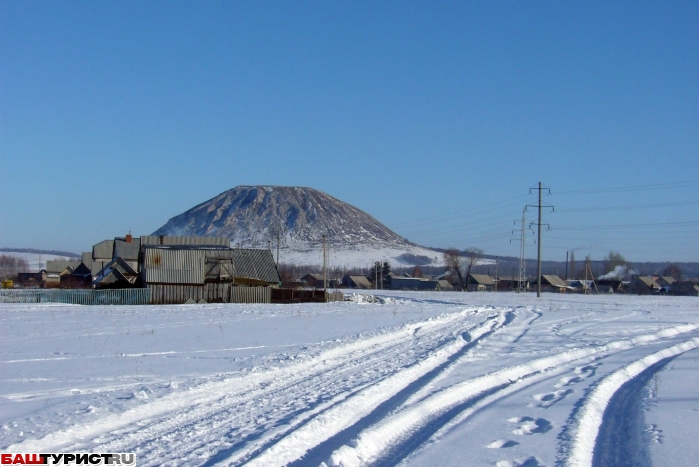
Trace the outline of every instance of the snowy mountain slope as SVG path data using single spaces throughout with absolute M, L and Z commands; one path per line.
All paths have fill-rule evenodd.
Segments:
M 538 300 L 531 294 L 402 293 L 386 292 L 375 303 L 360 294 L 353 302 L 305 305 L 212 305 L 145 307 L 72 307 L 60 305 L 0 305 L 0 337 L 5 345 L 0 358 L 0 448 L 6 452 L 79 451 L 137 452 L 139 465 L 359 466 L 370 465 L 434 466 L 495 465 L 499 467 L 571 465 L 621 465 L 609 459 L 625 459 L 632 465 L 694 465 L 699 449 L 692 439 L 699 415 L 694 389 L 699 383 L 697 356 L 699 341 L 699 309 L 693 297 L 569 296 L 549 294 Z M 618 426 L 624 426 L 624 437 L 615 436 Z
M 244 247 L 266 248 L 269 244 L 275 249 L 279 232 L 282 255 L 280 262 L 303 264 L 322 264 L 322 241 L 325 234 L 328 248 L 336 255 L 330 260 L 333 266 L 364 267 L 368 263 L 380 260 L 389 260 L 398 264 L 428 264 L 441 265 L 443 256 L 439 252 L 412 244 L 363 211 L 322 192 L 310 188 L 269 186 L 237 186 L 171 219 L 153 235 L 180 235 L 223 236 Z M 405 254 L 423 257 L 418 259 L 406 257 Z

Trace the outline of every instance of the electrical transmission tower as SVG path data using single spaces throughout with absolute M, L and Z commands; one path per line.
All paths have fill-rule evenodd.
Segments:
M 548 190 L 548 195 L 552 194 L 550 188 L 544 187 L 540 181 L 537 187 L 531 187 L 529 193 L 531 194 L 533 190 L 538 190 L 538 205 L 527 205 L 529 206 L 538 208 L 538 220 L 536 224 L 538 228 L 538 238 L 537 242 L 538 250 L 537 260 L 538 264 L 537 271 L 537 297 L 540 297 L 541 293 L 541 276 L 542 272 L 541 267 L 541 253 L 542 249 L 541 238 L 541 229 L 544 224 L 550 229 L 550 225 L 542 223 L 542 208 L 551 208 L 552 212 L 554 212 L 554 207 L 550 205 L 542 205 L 542 190 Z
M 530 225 L 528 228 L 526 221 L 526 216 L 527 206 L 524 206 L 522 213 L 522 217 L 520 221 L 520 251 L 519 260 L 520 258 L 519 268 L 517 292 L 527 292 L 526 269 L 526 265 L 525 248 L 526 242 L 531 239 L 527 239 L 527 231 L 533 232 Z M 513 230 L 511 234 L 515 235 L 515 230 Z M 514 221 L 515 225 L 519 221 Z M 513 281 L 514 279 L 514 269 L 513 271 Z M 509 241 L 512 243 L 513 239 Z
M 526 207 L 524 207 L 522 212 L 521 227 L 520 252 L 519 278 L 518 285 L 518 293 L 526 292 L 526 270 L 525 247 L 525 243 L 526 239 L 525 235 L 526 229 L 526 219 L 525 215 L 526 211 Z

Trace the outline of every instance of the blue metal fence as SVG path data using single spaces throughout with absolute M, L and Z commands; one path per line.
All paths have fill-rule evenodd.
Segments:
M 98 290 L 90 289 L 79 290 L 61 289 L 24 289 L 0 290 L 0 303 L 60 303 L 86 305 L 142 305 L 151 303 L 151 290 L 143 288 L 131 289 Z

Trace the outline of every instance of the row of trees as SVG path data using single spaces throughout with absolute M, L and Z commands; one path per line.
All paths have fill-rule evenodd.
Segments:
M 25 259 L 7 255 L 0 255 L 0 280 L 11 279 L 16 279 L 18 272 L 24 272 L 29 270 L 29 264 Z

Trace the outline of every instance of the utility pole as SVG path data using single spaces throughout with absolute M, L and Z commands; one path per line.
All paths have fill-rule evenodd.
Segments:
M 277 267 L 279 267 L 279 261 L 280 241 L 280 222 L 278 219 L 277 232 L 277 248 L 276 259 Z
M 532 207 L 538 207 L 538 220 L 537 224 L 538 230 L 538 245 L 537 264 L 538 262 L 537 271 L 537 297 L 540 298 L 541 294 L 541 255 L 542 248 L 541 241 L 541 231 L 542 225 L 548 225 L 542 223 L 542 207 L 550 208 L 554 210 L 553 206 L 547 205 L 542 205 L 542 191 L 547 189 L 549 195 L 551 194 L 550 189 L 543 186 L 540 181 L 537 188 L 530 188 L 530 195 L 533 190 L 538 190 L 538 204 Z
M 383 290 L 383 262 L 381 265 L 381 274 L 380 276 L 381 290 Z
M 566 261 L 565 278 L 567 284 L 568 278 L 568 260 L 569 262 L 568 255 L 569 253 L 570 252 L 566 251 Z
M 525 248 L 525 244 L 526 220 L 525 216 L 526 212 L 526 205 L 523 209 L 521 224 L 521 232 L 520 255 L 519 280 L 518 293 L 525 292 L 526 290 L 526 271 Z
M 495 284 L 494 288 L 495 292 L 497 292 L 498 280 L 498 262 L 499 258 L 497 257 L 496 256 L 495 271 Z
M 323 288 L 327 293 L 328 287 L 328 255 L 327 251 L 325 247 L 325 234 L 323 234 Z

